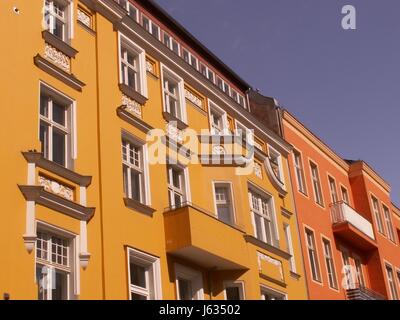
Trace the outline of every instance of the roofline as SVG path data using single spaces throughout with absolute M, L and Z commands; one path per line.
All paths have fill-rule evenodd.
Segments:
M 366 161 L 362 160 L 346 160 L 348 163 L 351 162 L 350 164 L 350 168 L 351 167 L 357 164 L 361 164 L 362 168 L 362 170 L 366 172 L 378 182 L 386 189 L 389 194 L 391 190 L 391 187 L 389 183 L 378 173 L 374 170 L 372 166 L 369 165 Z
M 350 165 L 339 155 L 328 145 L 323 141 L 297 118 L 285 108 L 282 108 L 282 111 L 283 115 L 282 120 L 285 120 L 292 124 L 293 124 L 293 120 L 297 126 L 298 127 L 300 126 L 303 130 L 311 136 L 311 138 L 314 138 L 317 143 L 316 144 L 313 140 L 312 142 L 324 152 L 334 161 L 341 167 L 348 172 Z M 317 145 L 320 144 L 319 146 Z
M 235 72 L 220 59 L 196 38 L 184 27 L 164 9 L 158 4 L 153 0 L 136 0 L 145 8 L 151 12 L 155 12 L 155 15 L 161 17 L 162 21 L 169 25 L 171 28 L 173 30 L 186 41 L 209 62 L 214 65 L 218 69 L 223 70 L 234 82 L 240 88 L 244 91 L 246 91 L 252 87 Z

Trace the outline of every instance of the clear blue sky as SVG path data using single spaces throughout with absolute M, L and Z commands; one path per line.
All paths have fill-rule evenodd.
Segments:
M 395 203 L 400 204 L 400 61 L 400 0 L 394 0 L 231 0 L 156 0 L 159 4 L 245 80 L 266 95 L 276 97 L 282 105 L 292 113 L 344 158 L 366 160 L 392 187 L 392 197 Z M 341 25 L 341 8 L 348 3 L 355 6 L 357 14 L 357 30 L 342 30 Z

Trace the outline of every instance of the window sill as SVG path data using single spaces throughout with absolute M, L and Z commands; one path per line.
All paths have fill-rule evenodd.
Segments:
M 165 111 L 164 110 L 163 115 L 164 119 L 168 122 L 176 122 L 177 128 L 181 130 L 183 130 L 187 128 L 188 126 L 186 123 L 179 119 L 169 113 Z
M 295 279 L 298 280 L 301 278 L 301 275 L 295 272 L 291 271 L 290 272 L 290 276 Z
M 148 206 L 143 204 L 138 201 L 128 198 L 125 197 L 124 200 L 123 198 L 125 206 L 129 208 L 144 214 L 151 217 L 153 216 L 153 214 L 156 210 Z
M 289 259 L 293 256 L 287 252 L 282 250 L 281 249 L 271 245 L 260 240 L 251 235 L 244 235 L 245 241 L 251 243 L 259 247 L 275 254 L 283 258 L 288 260 Z
M 66 55 L 71 58 L 75 58 L 75 57 L 78 52 L 77 50 L 73 48 L 65 42 L 55 36 L 47 30 L 43 30 L 45 31 L 42 31 L 42 37 L 45 41 L 47 43 L 54 47 Z
M 120 91 L 125 95 L 134 100 L 141 105 L 144 105 L 147 101 L 148 99 L 144 96 L 138 92 L 134 90 L 127 85 L 122 83 L 120 83 L 119 86 Z

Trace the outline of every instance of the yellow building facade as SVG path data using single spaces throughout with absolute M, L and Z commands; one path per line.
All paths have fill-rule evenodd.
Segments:
M 256 92 L 161 9 L 150 1 L 77 0 L 15 1 L 0 2 L 0 25 L 3 47 L 0 63 L 1 104 L 3 119 L 0 163 L 3 168 L 1 191 L 3 202 L 0 229 L 1 257 L 0 292 L 4 298 L 19 299 L 308 299 L 288 164 L 291 146 L 282 139 L 280 118 L 275 101 Z

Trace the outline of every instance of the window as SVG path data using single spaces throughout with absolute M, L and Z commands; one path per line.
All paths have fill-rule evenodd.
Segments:
M 312 275 L 313 280 L 320 282 L 321 282 L 321 277 L 318 258 L 315 242 L 314 232 L 308 229 L 306 229 L 306 237 L 307 247 L 309 259 Z
M 243 282 L 238 282 L 227 282 L 224 284 L 225 292 L 225 299 L 228 300 L 244 300 L 244 286 Z
M 69 28 L 68 30 L 70 24 L 69 19 L 69 7 L 70 5 L 69 0 L 46 0 L 45 3 L 44 20 L 47 30 L 55 36 L 65 42 L 69 41 Z
M 216 211 L 218 219 L 228 224 L 234 224 L 234 216 L 232 199 L 231 192 L 231 185 L 228 183 L 214 183 L 214 189 L 215 199 Z
M 72 102 L 63 96 L 52 91 L 48 88 L 42 85 L 40 99 L 40 125 L 39 136 L 41 143 L 41 151 L 44 157 L 45 158 L 62 166 L 70 168 L 72 167 L 72 113 Z
M 147 17 L 143 15 L 142 16 L 142 25 L 145 29 L 147 31 L 151 34 L 157 39 L 159 40 L 160 38 L 160 29 L 158 25 L 157 25 Z
M 284 178 L 283 174 L 282 161 L 280 153 L 276 151 L 276 150 L 269 146 L 268 148 L 269 158 L 272 170 L 274 173 L 277 179 L 283 184 L 284 184 Z
M 324 206 L 323 201 L 321 186 L 320 182 L 318 169 L 316 165 L 312 162 L 310 162 L 311 173 L 313 188 L 314 190 L 315 200 L 319 205 Z
M 125 197 L 139 202 L 143 204 L 147 204 L 145 185 L 145 173 L 144 166 L 143 153 L 144 149 L 143 145 L 140 145 L 129 140 L 125 136 L 122 139 L 123 181 Z
M 394 278 L 393 270 L 392 267 L 386 264 L 386 270 L 388 282 L 391 294 L 391 299 L 394 300 L 399 300 L 399 298 L 395 283 Z
M 207 69 L 209 69 L 201 62 L 199 62 L 199 72 L 205 77 L 207 77 L 207 71 L 208 73 Z
M 357 281 L 358 281 L 359 286 L 364 287 L 365 287 L 365 283 L 363 269 L 361 259 L 357 257 L 354 257 L 354 261 L 356 270 Z
M 398 288 L 400 291 L 400 270 L 397 270 L 397 278 Z
M 127 38 L 120 33 L 120 83 L 124 84 L 133 90 L 139 93 L 144 96 L 147 96 L 147 88 L 145 74 L 145 55 L 143 50 L 137 46 Z
M 341 189 L 342 196 L 342 200 L 348 205 L 349 205 L 349 198 L 347 189 L 342 186 Z
M 164 67 L 163 68 L 163 86 L 164 106 L 164 110 L 172 116 L 186 123 L 186 115 L 184 111 L 184 99 L 182 96 L 184 91 L 183 88 L 183 80 Z
M 378 200 L 374 197 L 372 197 L 373 210 L 375 218 L 377 225 L 378 231 L 382 234 L 384 234 L 384 229 L 381 215 Z
M 258 239 L 273 246 L 279 247 L 277 228 L 276 224 L 274 208 L 272 198 L 271 196 L 257 192 L 254 190 L 249 190 L 249 194 L 250 206 L 252 212 L 252 216 L 255 236 Z
M 338 200 L 336 184 L 335 180 L 331 177 L 329 175 L 328 179 L 332 203 L 334 203 L 338 202 Z
M 167 169 L 168 179 L 168 189 L 170 205 L 173 208 L 179 207 L 183 204 L 188 201 L 186 193 L 187 184 L 185 170 L 188 170 L 177 166 L 168 165 Z
M 295 273 L 296 273 L 296 266 L 294 254 L 293 245 L 291 234 L 290 225 L 285 223 L 284 224 L 284 228 L 285 238 L 287 249 L 287 251 L 291 256 L 289 260 L 290 270 L 291 271 Z
M 207 75 L 207 79 L 213 83 L 214 83 L 214 80 L 215 76 L 214 72 L 209 69 L 208 70 Z
M 217 76 L 217 81 L 216 83 L 219 88 L 225 93 L 229 95 L 230 91 L 229 85 L 222 79 L 221 78 Z
M 383 204 L 383 209 L 386 226 L 388 234 L 389 239 L 393 242 L 395 242 L 395 236 L 390 212 L 388 208 L 384 205 Z
M 298 151 L 294 150 L 293 152 L 294 156 L 294 163 L 296 175 L 298 186 L 298 190 L 304 194 L 307 194 L 306 187 L 304 172 L 302 158 L 301 159 L 301 155 Z
M 49 233 L 42 231 L 37 231 L 36 250 L 36 279 L 38 287 L 38 300 L 67 300 L 72 298 L 71 290 L 69 289 L 73 287 L 73 269 L 74 263 L 73 258 L 74 256 L 70 239 L 67 239 L 54 234 Z
M 286 295 L 284 294 L 269 288 L 265 287 L 266 286 L 261 286 L 261 290 L 260 288 L 261 294 L 261 300 L 286 300 Z
M 209 101 L 210 122 L 211 134 L 214 135 L 222 135 L 227 133 L 229 124 L 228 126 L 227 114 L 221 108 L 217 107 L 214 103 L 210 102 Z
M 128 247 L 128 262 L 129 276 L 130 300 L 150 300 L 161 299 L 160 274 L 160 267 L 159 258 L 150 255 Z
M 323 239 L 324 257 L 327 270 L 327 274 L 330 287 L 336 289 L 338 288 L 337 281 L 336 272 L 333 259 L 330 241 L 326 239 Z
M 241 106 L 245 108 L 246 107 L 245 102 L 245 98 L 243 96 L 239 95 L 239 101 L 238 102 Z
M 121 6 L 127 10 L 129 16 L 133 18 L 137 23 L 138 21 L 138 13 L 139 13 L 137 8 L 128 0 L 117 0 Z
M 350 256 L 348 251 L 344 249 L 342 249 L 342 256 L 344 271 L 346 283 L 346 288 L 344 289 L 351 289 L 355 288 L 353 269 L 353 268 L 350 261 Z
M 175 264 L 175 272 L 177 292 L 177 296 L 178 300 L 204 300 L 203 285 L 203 281 L 201 273 L 197 271 L 188 268 L 177 264 Z

